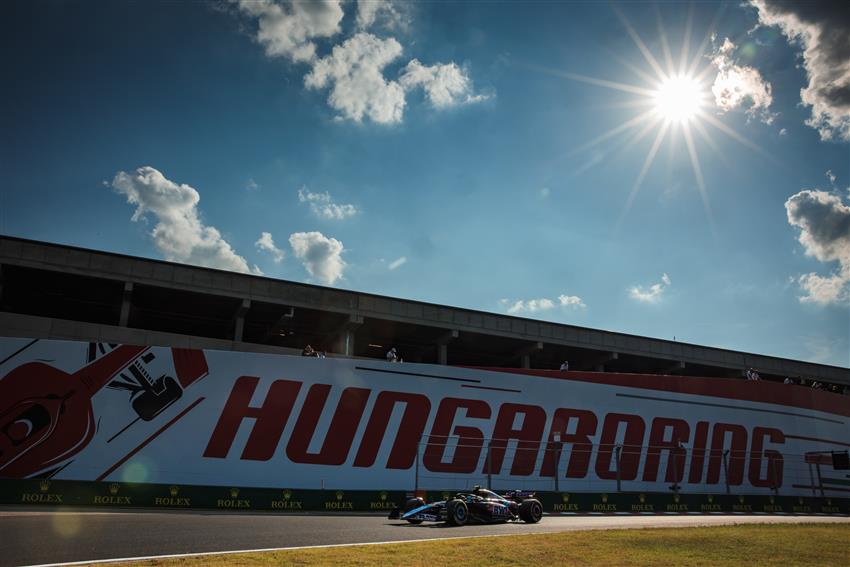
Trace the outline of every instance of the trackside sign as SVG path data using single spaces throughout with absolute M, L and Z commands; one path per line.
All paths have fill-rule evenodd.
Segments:
M 510 487 L 578 493 L 614 491 L 617 482 L 634 492 L 667 491 L 670 485 L 689 492 L 722 492 L 727 484 L 739 494 L 813 494 L 813 455 L 845 448 L 850 440 L 850 409 L 841 396 L 788 385 L 720 379 L 593 373 L 480 369 L 344 359 L 326 359 L 92 343 L 0 339 L 0 478 L 50 477 L 57 480 L 90 480 L 181 485 L 332 489 L 323 505 L 328 510 L 352 509 L 349 490 L 408 490 L 414 488 L 463 488 L 491 477 Z M 221 508 L 250 508 L 250 495 L 233 488 L 219 497 Z M 189 498 L 177 490 L 159 497 L 163 506 L 190 506 Z M 117 505 L 129 496 L 117 488 L 100 496 L 103 505 Z M 817 490 L 836 497 L 844 496 L 841 483 L 818 482 Z M 298 509 L 300 503 L 283 494 L 274 502 L 279 509 Z M 50 500 L 62 497 L 46 490 L 31 497 Z M 387 501 L 377 500 L 369 505 L 383 510 Z

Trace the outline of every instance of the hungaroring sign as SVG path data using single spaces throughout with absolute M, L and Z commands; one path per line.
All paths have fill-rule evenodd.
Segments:
M 399 490 L 464 488 L 493 476 L 506 486 L 550 490 L 557 475 L 561 492 L 611 491 L 618 480 L 630 491 L 666 491 L 671 482 L 687 492 L 720 492 L 727 483 L 738 493 L 811 495 L 822 452 L 844 450 L 850 442 L 850 405 L 841 396 L 783 384 L 725 379 L 625 374 L 467 368 L 348 359 L 322 359 L 262 354 L 42 340 L 0 338 L 0 478 L 43 478 L 220 486 Z M 817 483 L 827 496 L 845 496 L 844 480 L 830 485 L 828 478 Z

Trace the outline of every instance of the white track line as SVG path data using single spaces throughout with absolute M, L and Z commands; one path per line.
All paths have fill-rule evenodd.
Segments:
M 333 548 L 342 547 L 356 547 L 380 545 L 416 543 L 449 540 L 458 540 L 501 537 L 515 537 L 519 535 L 547 535 L 551 533 L 562 533 L 560 532 L 536 532 L 538 533 L 502 534 L 467 536 L 458 536 L 427 538 L 411 540 L 332 544 L 305 546 L 236 550 L 146 556 L 55 563 L 28 565 L 22 567 L 58 567 L 119 562 L 131 562 L 208 556 L 286 551 Z

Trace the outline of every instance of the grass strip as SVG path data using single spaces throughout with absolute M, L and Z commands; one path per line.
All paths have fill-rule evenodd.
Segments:
M 706 566 L 718 567 L 761 566 L 850 566 L 850 524 L 795 524 L 791 525 L 744 525 L 709 527 L 578 531 L 505 537 L 445 540 L 411 543 L 204 556 L 139 562 L 131 565 L 196 567 L 205 566 L 256 566 L 275 565 L 298 566 L 332 565 L 336 567 L 375 565 L 398 565 L 415 566 L 458 565 L 480 567 L 507 566 L 589 566 L 598 567 L 635 565 L 675 567 Z

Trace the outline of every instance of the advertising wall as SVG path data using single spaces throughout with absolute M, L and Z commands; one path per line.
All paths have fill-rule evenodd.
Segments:
M 795 386 L 742 380 L 548 371 L 494 370 L 347 359 L 333 359 L 40 340 L 0 339 L 0 478 L 192 486 L 275 488 L 290 490 L 373 491 L 445 490 L 467 488 L 476 483 L 568 493 L 658 492 L 697 493 L 845 497 L 850 487 L 846 472 L 832 467 L 831 452 L 850 448 L 850 405 L 845 397 Z

